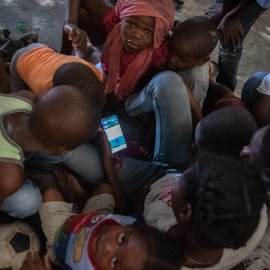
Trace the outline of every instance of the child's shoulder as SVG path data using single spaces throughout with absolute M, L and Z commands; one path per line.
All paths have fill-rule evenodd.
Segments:
M 155 67 L 159 67 L 165 63 L 167 59 L 168 51 L 168 44 L 166 42 L 162 42 L 159 48 L 158 49 L 154 49 L 152 57 L 152 61 L 151 66 Z
M 119 17 L 117 16 L 115 12 L 115 8 L 112 8 L 105 16 L 103 20 L 103 24 L 106 30 L 107 34 L 111 32 L 114 27 L 121 21 Z

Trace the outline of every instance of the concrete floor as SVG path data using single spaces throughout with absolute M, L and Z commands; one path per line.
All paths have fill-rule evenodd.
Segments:
M 23 34 L 17 28 L 17 24 L 23 24 L 25 29 L 24 32 L 34 32 L 38 34 L 40 42 L 54 47 L 58 50 L 61 44 L 61 35 L 64 18 L 64 0 L 0 0 L 0 27 L 9 28 L 14 38 L 18 38 Z M 255 72 L 262 70 L 270 72 L 270 64 L 269 60 L 270 50 L 270 10 L 267 10 L 253 26 L 249 34 L 246 39 L 244 46 L 245 46 L 238 73 L 238 85 L 235 94 L 240 95 L 243 84 L 247 79 L 251 75 Z M 196 15 L 203 15 L 215 1 L 211 0 L 203 0 L 199 1 L 193 0 L 185 0 L 184 8 L 176 14 L 176 18 L 183 20 Z M 218 47 L 212 54 L 212 60 L 217 60 L 218 51 Z

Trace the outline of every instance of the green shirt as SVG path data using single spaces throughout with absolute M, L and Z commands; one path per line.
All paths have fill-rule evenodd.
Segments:
M 4 127 L 3 120 L 6 115 L 19 112 L 28 113 L 32 112 L 33 106 L 32 102 L 24 98 L 11 95 L 0 94 L 0 161 L 10 162 L 17 163 L 23 166 L 22 164 L 25 160 L 22 148 L 14 141 L 8 136 Z

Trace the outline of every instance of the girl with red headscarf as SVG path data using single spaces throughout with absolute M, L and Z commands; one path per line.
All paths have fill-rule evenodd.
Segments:
M 85 29 L 92 43 L 94 43 L 97 39 L 102 40 L 102 31 L 106 31 L 107 37 L 103 48 L 101 65 L 103 71 L 108 77 L 105 91 L 106 95 L 110 93 L 119 100 L 125 99 L 128 95 L 132 93 L 139 79 L 150 70 L 151 71 L 166 62 L 167 54 L 167 45 L 162 38 L 172 29 L 174 21 L 174 5 L 172 0 L 119 0 L 115 8 L 109 4 L 102 0 L 67 0 L 66 21 L 64 30 L 75 49 L 82 49 L 86 46 L 87 38 L 86 32 L 77 27 L 77 25 Z M 102 26 L 100 23 L 102 19 Z

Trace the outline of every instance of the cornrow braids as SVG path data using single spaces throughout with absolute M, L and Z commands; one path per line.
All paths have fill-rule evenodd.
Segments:
M 266 195 L 263 183 L 259 175 L 252 169 L 242 162 L 227 156 L 208 155 L 202 157 L 184 174 L 186 202 L 191 204 L 193 216 L 193 230 L 198 242 L 202 245 L 217 248 L 232 248 L 236 249 L 245 245 L 247 240 L 251 237 L 257 226 L 260 218 L 260 212 Z
M 270 125 L 269 125 L 264 134 L 262 140 L 262 147 L 261 152 L 262 150 L 261 159 L 261 167 L 263 170 L 268 180 L 270 181 Z

